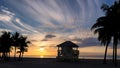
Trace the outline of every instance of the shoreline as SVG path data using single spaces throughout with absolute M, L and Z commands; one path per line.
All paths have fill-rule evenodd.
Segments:
M 33 67 L 38 68 L 114 68 L 115 67 L 113 63 L 112 64 L 112 59 L 107 59 L 107 64 L 103 64 L 103 59 L 79 59 L 78 62 L 59 62 L 55 60 L 57 59 L 53 58 L 34 58 L 30 57 L 28 58 L 23 58 L 23 60 L 19 62 L 19 61 L 12 59 L 10 61 L 4 62 L 0 60 L 0 68 L 35 68 Z M 120 60 L 116 61 L 118 62 L 118 66 L 115 68 L 120 68 Z

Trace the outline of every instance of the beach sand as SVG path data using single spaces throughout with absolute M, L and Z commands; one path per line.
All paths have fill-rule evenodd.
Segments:
M 0 68 L 116 68 L 120 68 L 120 61 L 119 59 L 117 67 L 115 67 L 113 63 L 112 64 L 112 60 L 108 60 L 107 63 L 108 64 L 103 64 L 102 61 L 104 60 L 100 59 L 79 59 L 79 61 L 77 62 L 59 62 L 55 60 L 57 59 L 51 58 L 40 58 L 42 59 L 38 58 L 24 58 L 23 61 L 19 61 L 21 62 L 17 61 L 13 60 L 13 59 L 9 61 L 5 62 L 5 61 L 0 60 Z

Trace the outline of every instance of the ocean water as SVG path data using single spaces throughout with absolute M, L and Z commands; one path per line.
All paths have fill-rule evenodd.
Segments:
M 28 57 L 33 58 L 56 58 L 56 56 L 54 55 L 26 55 L 23 57 L 27 57 L 30 58 Z
M 56 55 L 26 55 L 23 57 L 34 58 L 56 58 Z M 102 55 L 98 56 L 79 56 L 79 59 L 104 59 L 104 56 L 100 56 Z M 112 55 L 109 55 L 108 57 L 107 55 L 107 59 L 112 59 Z M 120 59 L 120 56 L 117 56 L 117 59 Z

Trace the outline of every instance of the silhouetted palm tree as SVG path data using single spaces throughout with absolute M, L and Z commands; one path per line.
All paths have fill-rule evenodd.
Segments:
M 17 52 L 20 53 L 19 56 L 19 61 L 22 60 L 24 52 L 27 52 L 27 48 L 29 43 L 31 42 L 29 41 L 27 41 L 27 37 L 25 36 L 21 36 L 19 39 L 19 45 L 18 49 L 21 50 Z
M 112 34 L 111 36 L 111 31 L 109 30 L 107 24 L 108 26 L 109 20 L 106 18 L 108 17 L 102 17 L 98 18 L 98 19 L 96 23 L 96 24 L 93 25 L 91 29 L 93 29 L 91 30 L 95 29 L 94 32 L 95 34 L 98 33 L 98 39 L 101 43 L 102 44 L 106 46 L 105 51 L 104 59 L 104 63 L 106 63 L 106 59 L 107 51 L 108 46 L 111 40 Z
M 14 60 L 16 57 L 16 50 L 19 44 L 20 34 L 21 33 L 15 32 L 16 33 L 12 34 L 12 40 L 13 42 L 12 47 L 13 45 L 15 50 L 14 51 Z
M 113 39 L 113 62 L 114 60 L 116 66 L 117 61 L 117 45 L 119 40 L 120 42 L 120 23 L 119 25 L 120 19 L 120 0 L 119 1 L 115 1 L 114 4 L 115 5 L 109 6 L 105 4 L 101 7 L 105 13 L 105 16 L 98 18 L 97 22 L 95 22 L 97 23 L 93 25 L 91 29 L 93 30 L 94 28 L 94 33 L 98 33 L 98 40 L 102 42 L 101 43 L 105 45 L 106 47 L 104 58 L 104 63 L 106 63 L 106 59 L 107 49 L 108 46 L 111 41 L 112 37 Z
M 0 37 L 0 45 L 1 43 L 0 49 L 2 50 L 0 50 L 2 53 L 2 57 L 5 59 L 3 60 L 8 60 L 8 57 L 10 57 L 11 45 L 12 44 L 11 39 L 11 33 L 9 32 L 4 31 L 1 33 L 3 33 Z
M 0 43 L 0 58 L 2 58 L 2 50 L 1 47 L 2 49 L 1 45 L 1 41 Z

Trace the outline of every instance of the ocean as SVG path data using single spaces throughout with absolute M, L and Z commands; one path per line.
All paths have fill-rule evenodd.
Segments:
M 56 55 L 24 55 L 24 57 L 31 58 L 56 58 Z M 79 56 L 79 59 L 104 59 L 104 56 L 99 55 L 101 56 L 94 56 L 90 55 L 88 56 Z M 108 55 L 107 58 L 108 59 L 112 59 L 112 55 Z M 120 56 L 117 56 L 117 59 L 120 59 Z

